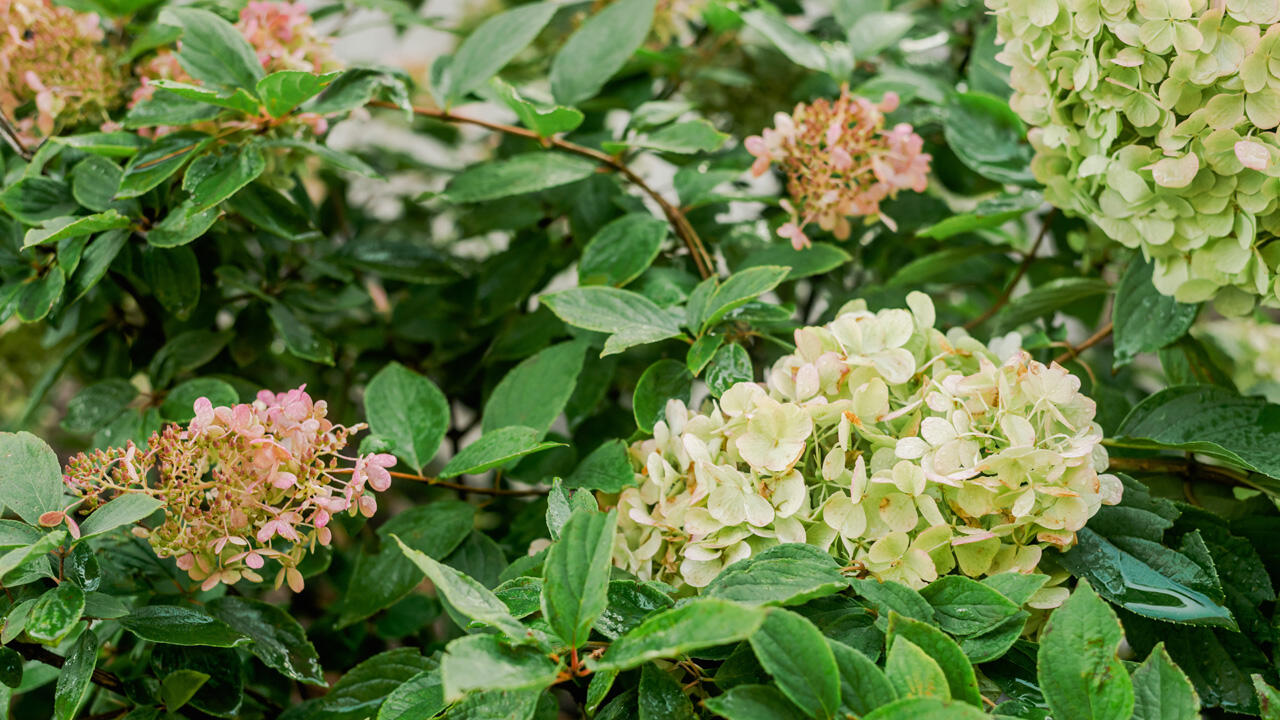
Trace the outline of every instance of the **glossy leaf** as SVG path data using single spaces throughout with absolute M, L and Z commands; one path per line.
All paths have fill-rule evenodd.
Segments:
M 364 399 L 365 412 L 372 432 L 390 443 L 392 451 L 415 470 L 421 470 L 435 455 L 450 425 L 450 410 L 448 401 L 433 381 L 393 361 L 387 365 L 370 380 L 365 390 Z

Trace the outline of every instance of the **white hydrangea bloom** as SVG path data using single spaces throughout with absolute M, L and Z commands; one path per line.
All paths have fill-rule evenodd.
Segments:
M 1108 464 L 1093 401 L 1079 393 L 1080 381 L 1058 365 L 1044 366 L 1019 349 L 1003 360 L 961 331 L 946 335 L 933 328 L 934 308 L 927 295 L 912 293 L 908 307 L 870 313 L 861 302 L 850 303 L 827 326 L 798 329 L 795 353 L 781 358 L 768 372 L 768 387 L 746 382 L 730 388 L 706 414 L 691 413 L 674 400 L 651 437 L 630 447 L 639 483 L 617 496 L 620 517 L 614 562 L 638 576 L 696 588 L 707 585 L 724 567 L 775 543 L 806 542 L 825 548 L 842 562 L 873 576 L 919 587 L 952 570 L 976 577 L 1007 571 L 1032 572 L 1045 546 L 1071 547 L 1076 533 L 1102 504 L 1118 503 L 1122 487 L 1117 478 L 1102 473 Z

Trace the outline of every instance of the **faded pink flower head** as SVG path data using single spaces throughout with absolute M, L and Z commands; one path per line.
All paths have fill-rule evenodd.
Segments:
M 889 91 L 878 104 L 850 94 L 847 85 L 835 101 L 820 99 L 808 104 L 798 104 L 791 115 L 780 113 L 775 116 L 775 126 L 745 140 L 744 147 L 756 158 L 750 170 L 756 176 L 762 175 L 775 161 L 786 175 L 789 200 L 782 203 L 792 219 L 780 227 L 777 234 L 790 240 L 797 250 L 811 244 L 803 229 L 813 221 L 842 240 L 851 235 L 850 217 L 865 217 L 869 223 L 878 219 L 893 227 L 892 221 L 881 212 L 880 202 L 907 188 L 919 193 L 927 189 L 930 155 L 922 153 L 923 141 L 909 124 L 901 123 L 886 131 L 884 114 L 898 108 L 899 96 Z
M 0 111 L 13 120 L 24 143 L 32 147 L 64 126 L 88 120 L 105 121 L 108 111 L 119 105 L 124 90 L 124 74 L 117 60 L 118 47 L 107 43 L 98 15 L 55 6 L 50 0 L 0 0 Z M 17 110 L 30 102 L 36 111 L 18 115 Z
M 275 560 L 282 567 L 275 580 L 299 590 L 304 582 L 296 567 L 309 549 L 332 542 L 331 518 L 338 513 L 372 515 L 378 506 L 365 487 L 380 491 L 388 489 L 395 457 L 384 453 L 352 458 L 341 454 L 351 434 L 364 426 L 341 427 L 326 419 L 327 403 L 311 399 L 303 386 L 280 394 L 262 390 L 254 402 L 217 407 L 206 397 L 193 402 L 195 417 L 184 427 L 172 424 L 153 436 L 144 450 L 132 445 L 77 456 L 69 462 L 64 481 L 90 510 L 121 493 L 146 493 L 164 502 L 165 520 L 160 526 L 141 531 L 161 557 L 177 557 L 178 566 L 206 588 L 243 579 L 261 583 L 259 571 L 267 560 Z M 340 468 L 338 460 L 354 461 L 354 467 Z M 73 525 L 68 511 L 56 519 Z

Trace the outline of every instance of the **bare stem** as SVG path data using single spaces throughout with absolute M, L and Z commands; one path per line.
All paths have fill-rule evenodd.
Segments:
M 1095 345 L 1109 337 L 1112 333 L 1113 329 L 1113 321 L 1108 321 L 1105 325 L 1078 346 L 1068 346 L 1067 350 L 1053 360 L 1058 363 L 1063 363 L 1076 358 L 1079 353 Z

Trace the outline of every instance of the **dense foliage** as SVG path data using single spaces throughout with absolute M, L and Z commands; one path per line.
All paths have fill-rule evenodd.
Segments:
M 1280 184 L 1280 6 L 1273 0 L 1009 0 L 734 2 L 719 0 L 463 3 L 451 10 L 393 0 L 326 3 L 0 0 L 0 359 L 0 718 L 356 720 L 617 718 L 1164 719 L 1280 715 L 1276 603 L 1280 533 L 1280 355 L 1275 351 Z

